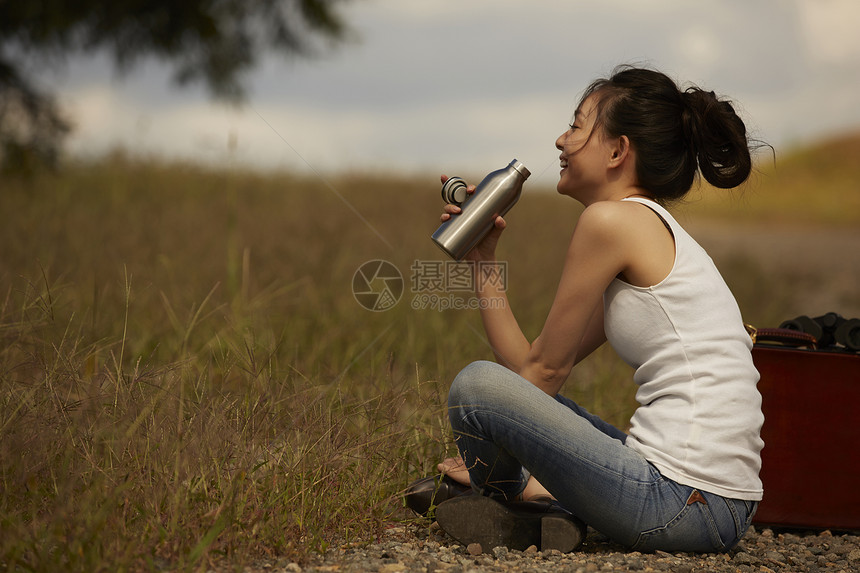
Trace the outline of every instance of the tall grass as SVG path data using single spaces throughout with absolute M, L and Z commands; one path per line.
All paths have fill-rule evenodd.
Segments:
M 443 260 L 429 240 L 440 206 L 435 179 L 343 175 L 330 183 L 292 174 L 268 175 L 132 160 L 120 154 L 94 162 L 71 165 L 61 174 L 3 183 L 0 200 L 0 561 L 8 570 L 78 570 L 199 569 L 221 559 L 238 566 L 260 555 L 298 561 L 343 540 L 370 540 L 392 520 L 405 518 L 399 493 L 411 479 L 431 472 L 437 460 L 453 451 L 445 417 L 445 396 L 450 379 L 469 361 L 491 357 L 476 313 L 411 308 L 410 268 L 414 260 Z M 537 335 L 552 299 L 568 238 L 578 212 L 572 201 L 533 191 L 512 214 L 501 256 L 511 260 L 508 291 L 527 336 Z M 629 369 L 605 348 L 576 368 L 566 393 L 617 425 L 624 426 L 634 406 Z M 389 311 L 372 313 L 358 305 L 351 292 L 353 274 L 362 263 L 376 258 L 391 261 L 407 280 L 403 300 Z M 741 305 L 754 306 L 772 295 L 750 291 Z M 758 280 L 745 268 L 741 282 Z

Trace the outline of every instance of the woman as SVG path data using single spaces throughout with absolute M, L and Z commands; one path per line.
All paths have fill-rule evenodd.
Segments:
M 498 362 L 471 363 L 454 379 L 449 395 L 449 415 L 461 457 L 440 463 L 441 470 L 481 495 L 458 495 L 438 505 L 436 516 L 441 527 L 461 542 L 519 547 L 529 542 L 569 551 L 581 541 L 582 521 L 632 550 L 726 551 L 735 545 L 746 531 L 763 492 L 759 478 L 762 416 L 750 344 L 736 301 L 705 251 L 680 226 L 663 206 L 686 195 L 698 173 L 717 188 L 733 188 L 747 179 L 752 167 L 745 125 L 728 102 L 696 87 L 681 91 L 664 73 L 623 66 L 609 78 L 595 81 L 584 93 L 569 129 L 557 139 L 561 169 L 557 190 L 585 205 L 573 232 L 556 296 L 539 337 L 528 342 L 508 305 L 480 304 L 483 323 Z M 627 435 L 557 394 L 572 368 L 606 340 L 635 370 L 638 406 Z M 491 264 L 505 221 L 499 216 L 492 233 L 470 253 L 470 259 Z M 505 298 L 505 293 L 489 282 L 476 295 L 482 299 Z M 450 204 L 442 216 L 443 222 L 460 211 Z M 552 500 L 552 506 L 521 503 L 540 498 Z

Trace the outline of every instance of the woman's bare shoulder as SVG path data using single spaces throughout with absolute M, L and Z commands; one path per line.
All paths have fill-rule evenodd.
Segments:
M 577 223 L 577 227 L 582 227 L 586 230 L 603 234 L 623 236 L 642 225 L 648 225 L 656 218 L 651 210 L 640 203 L 631 201 L 598 201 L 587 206 L 581 214 Z

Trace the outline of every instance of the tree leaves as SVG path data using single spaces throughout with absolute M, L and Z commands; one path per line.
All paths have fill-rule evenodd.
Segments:
M 0 0 L 0 164 L 4 171 L 25 171 L 34 165 L 55 163 L 63 137 L 70 131 L 70 126 L 49 94 L 37 88 L 31 75 L 23 71 L 23 64 L 41 61 L 62 64 L 69 54 L 105 50 L 111 53 L 118 73 L 128 72 L 142 58 L 153 57 L 172 64 L 174 81 L 180 86 L 199 82 L 205 84 L 214 98 L 237 102 L 246 97 L 240 75 L 255 65 L 260 54 L 269 49 L 302 57 L 312 57 L 316 52 L 320 38 L 335 43 L 343 38 L 346 28 L 334 7 L 344 0 L 132 0 L 101 1 L 97 0 L 32 0 L 26 1 Z

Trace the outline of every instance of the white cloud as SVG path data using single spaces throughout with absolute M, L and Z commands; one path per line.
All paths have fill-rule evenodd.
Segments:
M 860 3 L 855 0 L 797 0 L 801 24 L 808 52 L 815 63 L 834 64 L 855 63 L 860 56 L 860 34 L 857 29 L 860 24 Z M 855 67 L 855 73 L 859 72 Z
M 684 62 L 685 66 L 709 69 L 725 57 L 720 40 L 713 31 L 702 25 L 697 24 L 685 30 L 678 36 L 675 44 L 677 50 Z
M 756 134 L 776 145 L 860 125 L 860 79 L 845 71 L 860 69 L 860 42 L 851 34 L 833 33 L 856 20 L 854 3 L 838 0 L 785 2 L 772 0 L 750 3 L 728 0 L 691 3 L 674 0 L 586 2 L 495 0 L 450 0 L 426 1 L 374 0 L 347 4 L 346 21 L 358 26 L 365 39 L 322 60 L 289 64 L 267 57 L 264 67 L 251 75 L 253 96 L 247 108 L 237 110 L 210 103 L 201 91 L 172 91 L 167 72 L 152 66 L 112 86 L 90 66 L 88 75 L 70 71 L 61 98 L 77 119 L 78 129 L 72 140 L 74 150 L 101 151 L 119 142 L 134 151 L 221 162 L 225 157 L 263 167 L 328 170 L 373 169 L 448 171 L 475 176 L 517 157 L 537 175 L 555 162 L 554 140 L 569 117 L 580 89 L 621 62 L 648 62 L 675 77 L 728 95 L 744 109 Z M 822 15 L 823 6 L 838 9 L 843 19 Z M 227 142 L 231 136 L 239 143 L 236 152 L 228 155 Z
M 64 92 L 62 101 L 63 106 L 73 119 L 74 131 L 71 140 L 72 149 L 76 151 L 92 151 L 99 154 L 127 138 L 135 136 L 135 132 L 141 133 L 146 130 L 146 118 L 136 113 L 122 97 L 121 93 L 111 88 L 110 83 L 88 84 L 77 90 Z
M 440 169 L 475 176 L 517 156 L 536 174 L 556 159 L 553 144 L 572 112 L 572 97 L 565 93 L 533 93 L 507 99 L 479 98 L 382 109 L 296 105 L 269 101 L 236 109 L 203 101 L 164 106 L 137 100 L 125 92 L 102 84 L 66 92 L 64 102 L 79 124 L 69 143 L 73 153 L 101 153 L 118 146 L 135 153 L 222 163 L 228 159 L 258 167 L 324 171 L 362 169 L 414 171 Z M 235 151 L 227 150 L 230 139 L 236 142 Z

